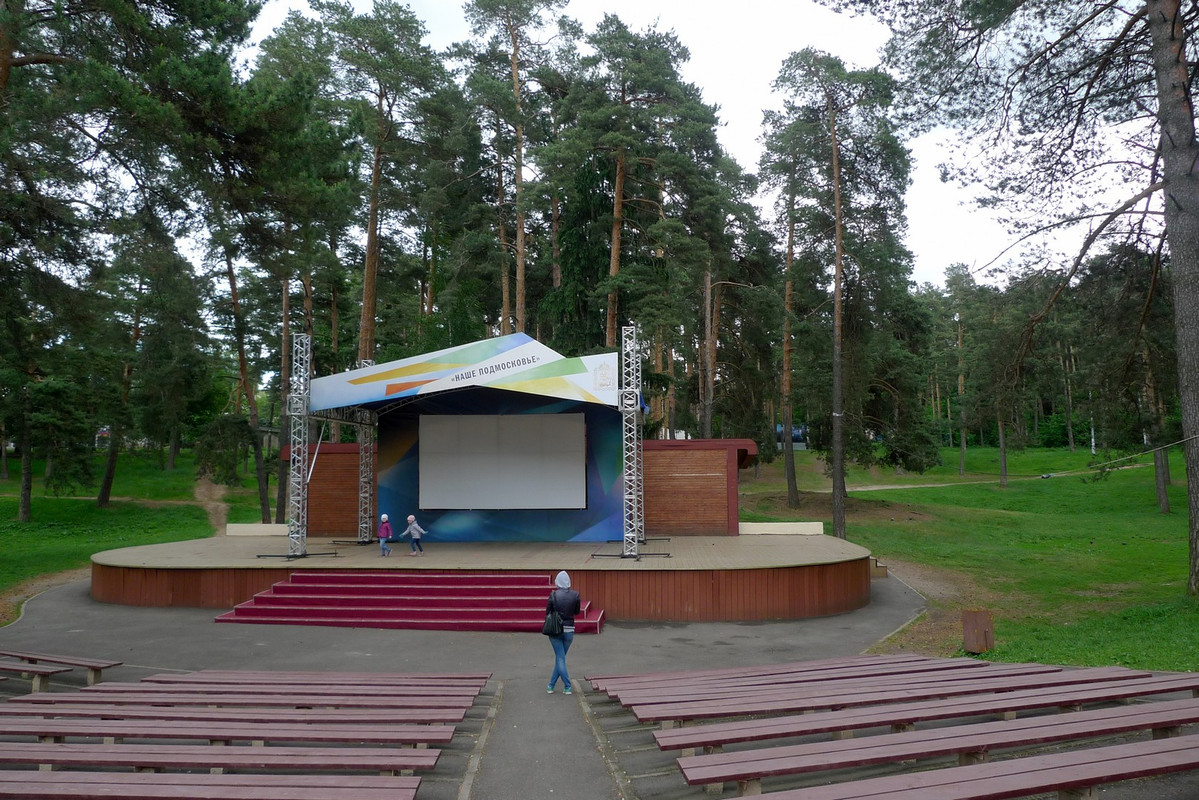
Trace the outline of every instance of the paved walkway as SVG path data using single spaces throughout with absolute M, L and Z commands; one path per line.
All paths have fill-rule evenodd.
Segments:
M 125 662 L 122 667 L 106 671 L 105 680 L 137 680 L 153 672 L 205 669 L 329 669 L 370 672 L 441 671 L 490 671 L 494 675 L 484 695 L 433 773 L 423 776 L 420 800 L 598 800 L 703 796 L 684 784 L 670 757 L 622 740 L 599 717 L 612 711 L 590 706 L 586 693 L 546 695 L 545 685 L 552 666 L 552 650 L 541 635 L 376 630 L 213 623 L 216 612 L 206 610 L 141 608 L 100 604 L 90 600 L 87 580 L 52 589 L 27 602 L 22 619 L 0 630 L 0 647 L 111 658 Z M 829 618 L 781 623 L 608 624 L 600 636 L 579 635 L 569 654 L 569 667 L 578 685 L 584 675 L 762 664 L 860 653 L 911 620 L 923 607 L 923 598 L 893 576 L 873 581 L 873 602 L 867 609 Z M 0 698 L 28 691 L 27 682 L 12 680 L 0 684 Z M 52 685 L 67 688 L 83 679 L 73 675 Z

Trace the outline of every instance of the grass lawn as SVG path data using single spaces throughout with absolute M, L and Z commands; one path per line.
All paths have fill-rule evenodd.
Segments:
M 997 452 L 977 449 L 968 459 L 966 476 L 957 475 L 957 450 L 944 453 L 952 474 L 898 475 L 859 470 L 850 473 L 848 537 L 882 558 L 952 571 L 972 588 L 970 599 L 994 613 L 996 646 L 987 659 L 1087 665 L 1114 664 L 1165 670 L 1199 670 L 1199 602 L 1186 595 L 1188 553 L 1186 491 L 1177 480 L 1170 490 L 1172 514 L 1158 513 L 1151 465 L 1131 465 L 1096 480 L 1086 467 L 1090 453 L 1048 450 L 1011 454 L 1007 488 L 997 485 Z M 817 502 L 805 496 L 815 514 L 786 510 L 779 463 L 764 467 L 762 476 L 748 479 L 743 501 L 744 519 L 821 519 L 830 533 L 827 498 Z M 823 478 L 822 466 L 806 453 L 801 468 L 807 479 Z M 1172 462 L 1172 475 L 1184 475 L 1180 454 Z

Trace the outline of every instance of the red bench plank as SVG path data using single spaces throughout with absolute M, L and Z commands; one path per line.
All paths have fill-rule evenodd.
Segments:
M 2 770 L 0 774 L 0 798 L 19 798 L 25 800 L 84 798 L 119 798 L 123 800 L 345 800 L 348 796 L 358 800 L 414 800 L 421 778 L 396 776 L 244 775 L 240 774 L 204 775 L 165 773 L 46 772 Z
M 1199 700 L 1187 699 L 1011 720 L 923 730 L 838 741 L 829 741 L 678 758 L 678 763 L 688 784 L 721 783 L 727 781 L 743 781 L 765 777 L 910 760 L 955 754 L 986 753 L 994 750 L 1090 738 L 1125 732 L 1171 728 L 1199 721 Z
M 297 708 L 303 707 L 320 708 L 330 707 L 349 708 L 433 708 L 446 709 L 469 708 L 473 705 L 473 698 L 433 698 L 355 695 L 314 695 L 297 693 L 290 695 L 235 694 L 212 692 L 147 693 L 139 692 L 113 692 L 107 693 L 78 691 L 80 692 L 43 692 L 9 698 L 8 702 L 39 704 L 50 704 L 63 702 L 81 704 L 89 703 L 102 704 L 229 706 L 271 706 Z
M 654 738 L 662 750 L 717 746 L 732 743 L 887 726 L 906 725 L 926 721 L 1121 700 L 1134 697 L 1199 690 L 1199 674 L 1185 673 L 1045 689 L 1034 689 L 976 696 L 965 696 L 944 700 L 931 699 L 917 702 L 890 704 L 808 714 L 706 724 L 654 732 Z
M 644 686 L 670 686 L 682 681 L 693 683 L 732 678 L 775 675 L 802 672 L 815 673 L 890 664 L 937 661 L 927 657 L 908 654 L 897 655 L 860 656 L 791 662 L 753 667 L 735 667 L 643 673 L 591 675 L 585 678 L 596 691 L 606 691 L 610 688 Z M 989 662 L 968 659 L 973 662 L 982 665 Z
M 363 708 L 345 709 L 336 708 L 318 709 L 305 709 L 270 707 L 250 707 L 214 708 L 195 706 L 142 706 L 134 704 L 12 703 L 0 703 L 0 716 L 82 717 L 116 719 L 188 720 L 259 722 L 279 722 L 320 724 L 458 723 L 465 719 L 467 708 L 435 709 L 402 709 L 380 710 Z
M 1037 664 L 979 664 L 975 667 L 965 669 L 959 665 L 940 665 L 932 670 L 892 670 L 884 673 L 859 677 L 827 676 L 778 676 L 776 680 L 757 685 L 709 684 L 693 685 L 686 683 L 649 690 L 619 690 L 615 693 L 608 693 L 626 706 L 646 703 L 703 700 L 752 696 L 762 696 L 766 693 L 780 693 L 792 690 L 808 692 L 817 688 L 822 694 L 836 691 L 851 692 L 864 688 L 873 689 L 890 686 L 911 686 L 949 681 L 967 681 L 1062 672 L 1063 667 Z
M 454 675 L 434 675 L 391 673 L 340 673 L 229 671 L 206 670 L 186 673 L 158 673 L 140 679 L 144 682 L 185 684 L 190 683 L 216 684 L 221 683 L 278 685 L 283 684 L 319 684 L 328 686 L 347 685 L 354 686 L 401 683 L 409 686 L 446 687 L 476 687 L 481 690 L 490 678 L 490 674 Z
M 1149 676 L 1148 672 L 1138 672 L 1121 668 L 1092 668 L 1059 672 L 974 681 L 952 681 L 924 684 L 906 688 L 891 687 L 873 691 L 844 692 L 834 688 L 825 691 L 817 687 L 773 693 L 765 692 L 756 697 L 709 701 L 646 703 L 632 706 L 633 713 L 641 722 L 670 721 L 779 713 L 899 702 L 927 698 L 939 698 L 1065 685 L 1094 681 L 1126 679 Z
M 441 750 L 385 747 L 362 748 L 346 747 L 214 747 L 207 745 L 118 744 L 114 745 L 67 743 L 0 742 L 0 764 L 14 764 L 83 767 L 118 767 L 178 770 L 209 768 L 248 770 L 339 771 L 368 771 L 393 773 L 402 770 L 430 770 L 435 768 Z
M 1058 790 L 1076 790 L 1127 780 L 1199 769 L 1199 736 L 1191 735 L 1012 759 L 968 766 L 901 774 L 850 782 L 767 793 L 760 796 L 772 800 L 924 800 L 997 800 L 1031 795 Z
M 270 724 L 243 722 L 194 722 L 184 721 L 67 719 L 35 717 L 0 717 L 0 736 L 73 737 L 163 739 L 194 739 L 214 741 L 290 741 L 394 744 L 445 744 L 452 740 L 454 726 L 405 724 L 385 725 L 317 725 L 282 723 Z
M 133 692 L 149 695 L 188 692 L 210 692 L 226 694 L 285 695 L 301 693 L 310 696 L 349 696 L 442 698 L 469 699 L 479 695 L 479 689 L 471 686 L 451 687 L 432 687 L 408 686 L 404 684 L 367 683 L 356 686 L 336 685 L 254 684 L 227 683 L 209 684 L 190 682 L 183 684 L 173 684 L 138 682 L 107 682 L 81 690 L 90 693 L 103 694 Z

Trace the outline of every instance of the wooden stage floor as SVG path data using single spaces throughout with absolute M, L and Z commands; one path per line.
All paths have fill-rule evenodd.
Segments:
M 392 556 L 380 557 L 378 543 L 359 544 L 349 539 L 308 538 L 306 558 L 287 558 L 288 543 L 285 536 L 227 536 L 106 551 L 92 556 L 92 595 L 99 601 L 130 605 L 230 608 L 299 570 L 399 570 L 544 572 L 549 580 L 558 570 L 567 569 L 579 591 L 605 610 L 609 620 L 680 621 L 748 620 L 802 618 L 850 611 L 869 603 L 869 550 L 831 536 L 807 534 L 802 527 L 745 526 L 742 536 L 647 538 L 638 558 L 621 558 L 622 543 L 446 543 L 428 540 L 424 557 L 408 557 L 408 542 L 394 543 Z

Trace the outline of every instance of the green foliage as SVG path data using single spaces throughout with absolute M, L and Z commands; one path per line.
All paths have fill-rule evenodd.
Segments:
M 239 486 L 241 479 L 238 469 L 240 460 L 246 448 L 253 448 L 254 434 L 246 417 L 231 415 L 221 415 L 211 422 L 195 444 L 196 473 L 199 477 L 210 476 L 214 482 L 230 486 Z

